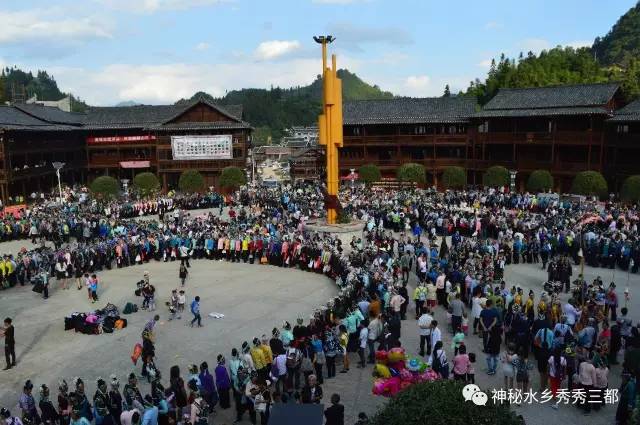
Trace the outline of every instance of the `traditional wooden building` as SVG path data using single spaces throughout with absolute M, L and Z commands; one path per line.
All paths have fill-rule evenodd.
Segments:
M 460 96 L 456 97 L 424 98 L 400 98 L 384 100 L 372 100 L 345 102 L 343 108 L 344 134 L 344 146 L 340 151 L 340 176 L 347 176 L 351 169 L 367 163 L 376 164 L 381 170 L 383 177 L 393 177 L 399 165 L 410 162 L 424 164 L 433 183 L 437 184 L 439 175 L 446 166 L 455 165 L 466 167 L 472 152 L 472 143 L 468 129 L 471 117 L 476 110 L 476 99 Z
M 290 169 L 291 178 L 295 181 L 302 181 L 317 182 L 322 180 L 326 175 L 326 167 L 324 146 L 316 146 L 298 150 L 288 158 Z
M 89 108 L 83 127 L 86 133 L 86 152 L 90 176 L 109 174 L 121 179 L 129 179 L 142 170 L 148 170 L 158 174 L 164 189 L 176 188 L 180 174 L 187 169 L 196 169 L 202 173 L 208 186 L 215 186 L 221 170 L 229 165 L 245 169 L 250 139 L 251 126 L 242 120 L 242 107 L 222 107 L 201 98 L 188 103 L 173 105 L 146 105 L 122 107 L 105 107 Z
M 34 191 L 49 190 L 57 185 L 57 178 L 52 162 L 61 162 L 65 164 L 61 171 L 62 179 L 70 183 L 84 182 L 86 178 L 86 157 L 84 153 L 84 140 L 81 127 L 82 119 L 81 115 L 64 112 L 58 109 L 34 104 L 21 104 L 12 106 L 0 106 L 0 198 L 5 206 L 11 200 L 16 201 L 19 197 L 26 198 Z
M 615 111 L 612 118 L 608 119 L 605 138 L 606 139 L 604 172 L 609 178 L 611 185 L 611 189 L 615 190 L 619 189 L 625 178 L 631 175 L 640 174 L 640 163 L 638 160 L 640 157 L 640 99 L 634 101 L 622 108 Z
M 470 134 L 473 152 L 467 168 L 471 171 L 470 182 L 481 184 L 481 174 L 488 166 L 499 165 L 518 171 L 517 186 L 523 190 L 530 171 L 538 169 L 549 170 L 554 176 L 555 190 L 568 190 L 576 172 L 591 170 L 605 172 L 606 136 L 606 122 L 621 103 L 618 83 L 603 84 L 588 84 L 516 89 L 501 89 L 480 111 L 473 115 L 474 129 Z

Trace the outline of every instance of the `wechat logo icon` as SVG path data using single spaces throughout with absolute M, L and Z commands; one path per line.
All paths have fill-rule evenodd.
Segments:
M 474 384 L 467 384 L 462 390 L 462 394 L 465 402 L 471 400 L 475 405 L 480 406 L 484 406 L 488 401 L 488 397 L 486 393 L 482 392 L 478 386 Z

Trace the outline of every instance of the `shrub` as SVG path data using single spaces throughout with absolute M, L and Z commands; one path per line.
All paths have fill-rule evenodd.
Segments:
M 572 193 L 581 195 L 603 197 L 607 195 L 608 189 L 607 183 L 603 176 L 599 172 L 593 171 L 585 171 L 577 174 L 574 179 L 571 189 Z
M 448 189 L 457 189 L 464 188 L 467 182 L 467 178 L 465 170 L 461 167 L 457 166 L 449 166 L 444 169 L 441 180 L 444 187 Z
M 397 177 L 398 181 L 403 182 L 413 182 L 421 185 L 426 182 L 426 171 L 424 166 L 420 164 L 414 163 L 407 163 L 400 166 L 397 171 Z
M 234 190 L 245 184 L 246 184 L 246 176 L 244 172 L 240 168 L 231 166 L 223 169 L 219 179 L 219 184 L 221 188 Z
M 188 193 L 199 192 L 203 190 L 205 185 L 204 178 L 200 172 L 196 170 L 185 170 L 180 176 L 178 184 L 180 191 Z
M 160 183 L 157 177 L 154 173 L 148 172 L 143 172 L 136 175 L 133 180 L 133 184 L 135 188 L 141 195 L 146 196 L 150 195 L 158 191 L 160 187 Z
M 94 179 L 90 186 L 91 192 L 98 197 L 107 199 L 112 198 L 117 196 L 120 191 L 119 183 L 116 179 L 110 176 L 101 176 Z
M 510 175 L 509 170 L 502 166 L 493 166 L 488 168 L 485 172 L 483 176 L 483 182 L 484 186 L 491 187 L 497 187 L 508 186 L 510 182 Z
M 374 164 L 365 164 L 360 167 L 358 172 L 359 176 L 359 180 L 363 182 L 367 185 L 377 182 L 381 180 L 381 174 L 380 170 L 378 166 Z
M 488 399 L 487 404 L 478 406 L 471 401 L 465 401 L 462 394 L 463 384 L 459 382 L 448 380 L 442 380 L 415 384 L 400 392 L 379 410 L 371 420 L 371 425 L 423 425 L 427 423 L 433 424 L 496 425 L 518 425 L 522 423 L 506 404 L 493 404 L 491 394 L 487 393 Z
M 632 175 L 625 179 L 620 192 L 621 199 L 625 201 L 636 202 L 640 201 L 640 175 Z
M 529 191 L 534 192 L 545 192 L 553 188 L 553 177 L 549 171 L 545 170 L 536 170 L 531 173 L 528 179 L 527 183 L 527 187 Z

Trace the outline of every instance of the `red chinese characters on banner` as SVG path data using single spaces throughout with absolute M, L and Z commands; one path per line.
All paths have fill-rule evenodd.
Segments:
M 157 136 L 153 135 L 138 135 L 136 136 L 114 136 L 92 137 L 87 137 L 87 143 L 91 145 L 102 144 L 136 143 L 155 141 Z
M 27 205 L 25 204 L 20 204 L 18 205 L 8 206 L 4 208 L 1 214 L 3 218 L 4 217 L 8 215 L 13 215 L 15 219 L 20 219 L 22 212 L 26 211 Z

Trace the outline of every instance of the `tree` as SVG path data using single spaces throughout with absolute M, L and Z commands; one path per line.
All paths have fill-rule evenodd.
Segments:
M 426 171 L 423 165 L 415 163 L 407 163 L 400 166 L 397 170 L 397 177 L 398 181 L 403 182 L 413 182 L 421 185 L 426 182 Z
M 465 170 L 461 167 L 457 166 L 449 166 L 444 169 L 441 180 L 444 187 L 450 189 L 464 188 L 467 182 L 467 178 Z
M 117 196 L 120 191 L 119 183 L 116 179 L 110 176 L 101 176 L 94 179 L 90 186 L 92 193 L 96 196 L 100 198 L 106 199 L 110 199 Z
M 180 176 L 178 184 L 179 189 L 183 192 L 190 193 L 199 192 L 203 190 L 205 185 L 204 178 L 200 172 L 196 170 L 185 170 Z
M 358 172 L 359 174 L 359 180 L 363 182 L 367 185 L 377 182 L 381 180 L 381 174 L 380 170 L 378 166 L 374 164 L 365 164 L 360 167 Z
M 439 380 L 414 384 L 401 391 L 380 408 L 371 421 L 371 425 L 422 425 L 426 423 L 478 425 L 490 424 L 497 425 L 517 425 L 521 423 L 516 414 L 509 409 L 508 404 L 494 404 L 489 393 L 486 405 L 477 405 L 470 401 L 465 401 L 462 390 L 465 385 L 457 381 L 445 380 Z M 429 419 L 425 423 L 425 418 Z
M 571 190 L 574 194 L 589 196 L 596 196 L 601 198 L 607 195 L 608 189 L 607 183 L 603 176 L 599 172 L 593 171 L 585 171 L 577 174 L 574 179 Z
M 136 175 L 133 180 L 133 185 L 138 192 L 143 196 L 148 196 L 158 191 L 160 187 L 160 183 L 157 177 L 154 173 L 148 172 L 143 172 Z
M 246 184 L 246 175 L 240 168 L 231 166 L 223 169 L 219 179 L 219 184 L 221 188 L 234 190 L 245 184 Z
M 553 188 L 553 177 L 549 171 L 545 170 L 534 170 L 530 175 L 527 182 L 527 187 L 529 191 L 534 192 L 545 192 Z
M 449 97 L 451 96 L 450 87 L 447 83 L 445 86 L 443 97 Z
M 485 172 L 483 176 L 483 182 L 484 186 L 493 187 L 508 186 L 510 177 L 509 171 L 505 167 L 501 166 L 493 166 L 488 168 Z
M 632 175 L 625 179 L 620 192 L 620 196 L 622 200 L 630 202 L 636 202 L 640 201 L 640 175 Z

